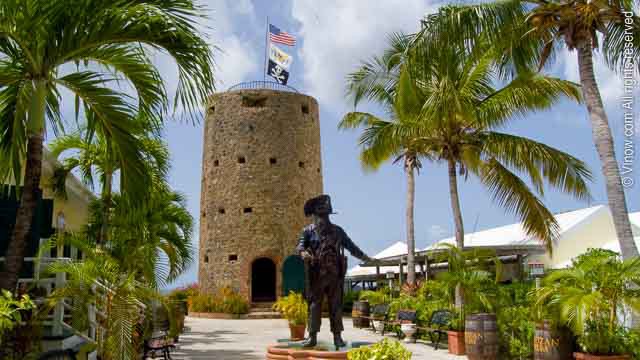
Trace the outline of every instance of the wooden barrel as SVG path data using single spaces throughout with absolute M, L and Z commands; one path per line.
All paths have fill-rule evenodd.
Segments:
M 481 313 L 467 316 L 465 322 L 465 344 L 466 354 L 469 360 L 493 360 L 497 359 L 498 353 L 498 341 L 497 322 L 495 314 Z
M 368 301 L 354 301 L 352 311 L 352 316 L 353 324 L 354 328 L 369 328 L 369 319 L 365 318 L 370 316 L 370 306 Z
M 552 327 L 550 321 L 543 321 L 545 322 L 536 323 L 534 341 L 534 360 L 571 360 L 572 358 L 573 342 L 571 334 L 568 329 Z

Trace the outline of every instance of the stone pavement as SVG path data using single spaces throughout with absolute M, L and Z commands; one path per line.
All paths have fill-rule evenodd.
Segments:
M 179 348 L 171 354 L 173 359 L 196 360 L 212 359 L 219 360 L 265 360 L 266 347 L 280 339 L 288 337 L 289 331 L 286 320 L 276 319 L 242 320 L 225 320 L 193 318 L 187 317 L 185 325 L 189 330 L 180 336 Z M 439 360 L 466 359 L 463 357 L 449 355 L 446 349 L 435 351 L 432 346 L 420 342 L 416 344 L 404 344 L 413 354 L 413 359 Z M 352 340 L 374 342 L 380 341 L 383 337 L 368 330 L 353 328 L 351 319 L 344 318 L 345 330 L 343 336 L 347 342 Z M 319 337 L 323 341 L 333 341 L 328 327 L 328 319 L 323 319 L 323 327 Z

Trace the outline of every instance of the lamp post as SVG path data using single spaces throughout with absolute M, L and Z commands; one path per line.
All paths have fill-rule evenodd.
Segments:
M 387 279 L 389 283 L 389 287 L 392 291 L 393 289 L 393 281 L 395 278 L 395 273 L 392 271 L 387 271 L 386 274 L 386 279 Z

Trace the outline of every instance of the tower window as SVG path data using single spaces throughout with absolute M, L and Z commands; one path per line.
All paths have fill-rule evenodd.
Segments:
M 238 259 L 238 255 L 236 254 L 232 254 L 228 256 L 228 261 L 237 261 Z
M 301 107 L 302 113 L 305 114 L 309 114 L 309 106 L 305 104 L 304 103 Z
M 264 107 L 266 104 L 267 97 L 249 97 L 245 96 L 242 100 L 242 106 L 247 107 Z
M 271 165 L 275 165 L 277 163 L 277 159 L 272 157 L 272 158 L 269 159 L 269 162 Z
M 223 208 L 219 208 L 218 211 L 219 214 L 225 214 L 225 209 Z
M 213 165 L 214 167 L 218 167 L 219 165 L 219 160 L 214 160 Z
M 247 207 L 243 209 L 243 212 L 246 213 L 252 213 L 253 209 L 251 207 Z
M 238 158 L 238 163 L 244 164 L 245 162 L 246 164 L 246 160 L 245 157 L 241 156 L 239 157 Z
M 298 163 L 299 168 L 300 167 L 301 168 L 305 168 L 305 163 L 301 161 Z
M 209 261 L 208 255 L 205 255 L 204 258 L 204 262 L 206 263 L 210 262 Z
M 215 106 L 211 105 L 213 106 L 211 106 L 208 108 L 208 112 L 209 114 L 213 114 L 215 111 Z

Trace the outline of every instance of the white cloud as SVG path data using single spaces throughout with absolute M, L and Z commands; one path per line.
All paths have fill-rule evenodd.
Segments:
M 344 99 L 345 79 L 346 75 L 355 70 L 360 62 L 371 56 L 380 54 L 386 46 L 386 36 L 390 33 L 396 31 L 412 32 L 418 29 L 420 20 L 426 12 L 432 9 L 430 2 L 422 0 L 354 1 L 328 0 L 321 2 L 313 2 L 305 0 L 293 0 L 292 16 L 302 24 L 299 33 L 304 41 L 298 53 L 304 64 L 304 82 L 306 91 L 333 110 L 339 109 L 346 104 Z
M 257 71 L 258 64 L 256 60 L 261 57 L 255 51 L 256 49 L 249 46 L 236 37 L 231 37 L 224 40 L 220 46 L 223 50 L 217 52 L 217 71 L 216 72 L 217 88 L 221 89 L 226 88 L 240 82 L 247 80 L 247 76 L 253 71 Z

